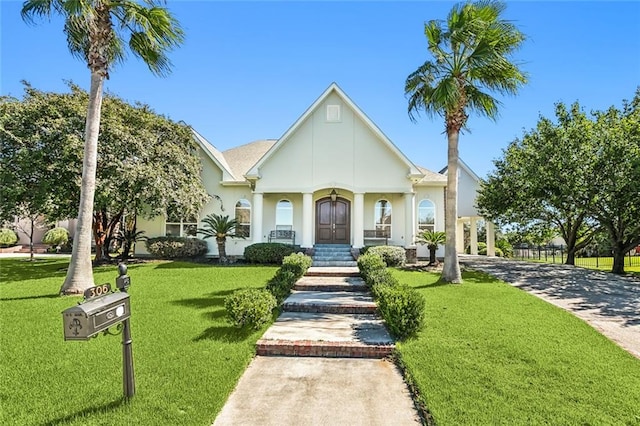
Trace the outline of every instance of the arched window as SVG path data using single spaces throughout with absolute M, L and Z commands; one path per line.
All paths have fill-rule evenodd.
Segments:
M 435 229 L 435 204 L 431 201 L 426 199 L 419 202 L 418 213 L 418 230 L 419 232 L 427 230 L 434 231 Z
M 238 223 L 236 227 L 236 235 L 241 236 L 248 238 L 250 236 L 251 214 L 251 206 L 248 200 L 244 199 L 240 199 L 236 204 L 235 209 L 235 218 Z
M 281 200 L 277 203 L 276 210 L 276 230 L 293 230 L 293 207 L 292 203 L 288 200 Z
M 375 227 L 376 231 L 381 231 L 388 239 L 391 235 L 392 211 L 391 203 L 387 200 L 383 199 L 376 202 L 375 207 Z

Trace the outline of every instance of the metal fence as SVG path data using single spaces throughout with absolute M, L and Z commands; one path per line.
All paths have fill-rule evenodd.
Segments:
M 534 246 L 523 245 L 513 247 L 513 258 L 517 259 L 538 261 L 549 263 L 564 263 L 567 257 L 566 246 L 562 245 Z M 603 256 L 596 253 L 592 256 L 587 257 L 583 256 L 575 256 L 575 265 L 588 268 L 605 269 L 612 268 L 613 260 L 613 256 Z M 640 252 L 633 248 L 625 257 L 625 266 L 640 266 Z

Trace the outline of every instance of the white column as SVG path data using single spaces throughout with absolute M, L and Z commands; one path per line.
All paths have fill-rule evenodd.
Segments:
M 477 234 L 477 218 L 475 217 L 471 217 L 470 222 L 470 254 L 475 255 L 479 254 L 478 253 Z
M 493 223 L 485 219 L 486 233 L 487 256 L 495 256 L 495 228 Z
M 405 240 L 404 245 L 406 247 L 411 247 L 415 246 L 416 230 L 416 221 L 415 199 L 415 195 L 412 191 L 404 194 L 405 208 L 405 229 L 404 236 Z
M 464 240 L 464 226 L 465 220 L 461 218 L 457 219 L 456 240 L 456 251 L 459 253 L 464 253 L 465 251 Z
M 263 242 L 263 193 L 253 193 L 253 200 L 251 212 L 252 216 L 251 220 L 252 236 L 253 234 L 252 243 L 258 243 Z
M 353 222 L 353 248 L 360 248 L 364 246 L 364 193 L 354 193 L 354 199 Z
M 302 232 L 301 247 L 308 248 L 313 247 L 313 242 L 312 238 L 313 234 L 313 218 L 314 214 L 313 205 L 313 197 L 312 193 L 303 193 L 302 220 Z

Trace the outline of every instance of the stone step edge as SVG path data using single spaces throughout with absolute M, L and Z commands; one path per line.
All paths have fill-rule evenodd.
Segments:
M 310 271 L 312 272 L 307 271 L 304 276 L 315 277 L 359 277 L 361 273 L 357 272 L 341 272 L 337 271 L 333 272 L 325 271 Z M 320 266 L 315 268 L 321 268 Z
M 384 358 L 391 355 L 395 349 L 395 344 L 365 344 L 354 342 L 337 342 L 323 341 L 301 340 L 281 340 L 259 339 L 256 344 L 256 354 L 262 356 L 296 356 L 300 357 L 355 358 Z
M 368 305 L 364 305 L 360 304 L 356 305 L 348 304 L 325 304 L 303 303 L 293 303 L 289 302 L 282 305 L 283 311 L 290 312 L 321 313 L 346 314 L 373 314 L 377 313 L 377 307 L 374 302 Z
M 368 289 L 365 284 L 295 284 L 293 289 L 297 291 L 316 291 L 320 292 L 333 291 L 362 292 L 366 292 Z

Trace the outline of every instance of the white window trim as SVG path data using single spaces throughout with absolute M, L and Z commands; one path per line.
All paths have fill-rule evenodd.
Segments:
M 170 235 L 173 237 L 178 237 L 197 238 L 197 232 L 196 235 L 184 235 L 185 233 L 184 234 L 185 225 L 194 225 L 198 228 L 198 222 L 194 222 L 186 221 L 182 219 L 178 222 L 173 222 L 165 221 L 165 224 L 164 235 L 167 236 L 167 226 L 170 225 L 178 225 L 180 230 L 179 235 Z
M 382 198 L 377 200 L 374 204 L 374 229 L 378 229 L 378 225 L 383 228 L 388 228 L 388 236 L 391 240 L 391 235 L 393 227 L 392 228 L 393 220 L 393 206 L 390 200 Z M 382 201 L 386 201 L 390 211 L 390 224 L 379 224 L 378 221 L 379 217 L 378 216 L 378 204 Z
M 242 198 L 237 201 L 234 208 L 234 212 L 236 221 L 238 217 L 237 212 L 238 209 L 244 210 L 248 210 L 249 214 L 248 215 L 248 222 L 238 222 L 238 225 L 243 226 L 248 226 L 249 230 L 248 235 L 243 236 L 248 239 L 251 238 L 251 234 L 253 230 L 251 220 L 252 206 L 250 201 L 246 199 Z M 238 207 L 238 203 L 242 202 L 240 201 L 244 201 L 247 203 L 248 207 Z
M 436 205 L 431 199 L 426 198 L 421 200 L 418 204 L 417 219 L 417 229 L 419 233 L 426 230 L 435 231 L 436 223 Z M 429 208 L 433 208 L 433 224 L 420 224 L 420 214 L 421 206 L 424 201 L 428 201 L 433 205 Z

